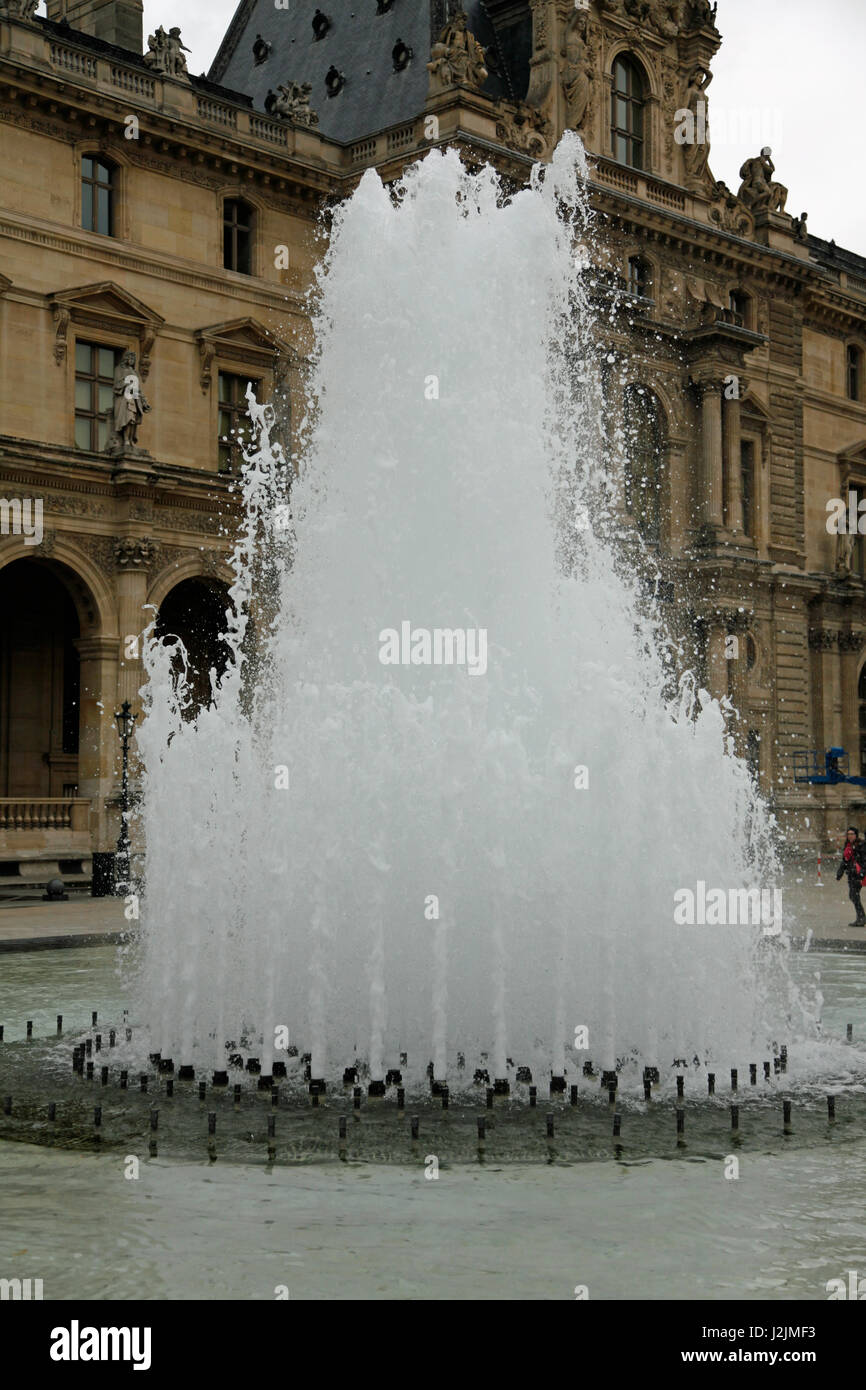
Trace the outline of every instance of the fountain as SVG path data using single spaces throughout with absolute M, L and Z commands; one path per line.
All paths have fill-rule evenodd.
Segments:
M 142 732 L 147 877 L 139 1003 L 149 1050 L 221 1072 L 228 1046 L 258 1058 L 267 1077 L 290 1043 L 310 1054 L 309 1081 L 324 1090 L 360 1061 L 376 1093 L 405 1051 L 409 1085 L 450 1079 L 457 1051 L 480 1058 L 504 1095 L 516 1062 L 563 1088 L 588 1057 L 605 1073 L 627 1060 L 667 1067 L 672 1057 L 711 1059 L 791 1030 L 790 999 L 773 999 L 776 952 L 754 926 L 682 927 L 673 920 L 674 893 L 691 880 L 746 886 L 776 882 L 771 822 L 742 763 L 727 750 L 723 711 L 686 677 L 672 693 L 670 653 L 634 578 L 617 561 L 618 514 L 601 427 L 596 345 L 582 241 L 593 234 L 584 194 L 585 160 L 578 139 L 568 136 L 526 189 L 507 197 L 491 169 L 469 173 L 452 150 L 410 168 L 395 195 L 370 170 L 336 216 L 313 311 L 317 345 L 289 525 L 273 412 L 249 399 L 255 435 L 243 479 L 246 526 L 236 550 L 230 664 L 207 709 L 190 721 L 173 645 L 150 637 L 146 720 Z M 248 613 L 260 615 L 257 679 L 244 683 Z

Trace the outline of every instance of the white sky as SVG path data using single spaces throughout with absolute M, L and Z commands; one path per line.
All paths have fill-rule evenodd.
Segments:
M 795 215 L 807 209 L 809 231 L 866 256 L 866 162 L 863 155 L 864 89 L 866 74 L 866 0 L 719 0 L 717 23 L 723 42 L 713 66 L 714 79 L 708 92 L 712 172 L 737 192 L 741 163 L 767 143 L 772 147 L 777 179 L 789 188 L 788 211 Z M 159 24 L 181 26 L 182 38 L 191 50 L 187 62 L 192 73 L 207 71 L 235 11 L 237 0 L 144 0 L 144 37 Z M 351 0 L 331 0 L 335 5 L 347 5 Z M 428 0 L 406 0 L 410 5 Z

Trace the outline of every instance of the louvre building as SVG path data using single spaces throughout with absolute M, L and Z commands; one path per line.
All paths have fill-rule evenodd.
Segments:
M 489 162 L 516 188 L 571 127 L 590 152 L 599 293 L 616 291 L 605 347 L 609 418 L 628 425 L 609 449 L 623 524 L 636 563 L 655 575 L 654 599 L 691 638 L 704 684 L 732 702 L 734 740 L 776 808 L 789 842 L 813 848 L 856 816 L 858 789 L 796 781 L 797 755 L 842 746 L 852 773 L 866 772 L 866 555 L 861 537 L 827 531 L 827 501 L 866 492 L 866 259 L 809 234 L 806 215 L 789 211 L 784 169 L 757 147 L 733 188 L 713 176 L 711 73 L 725 18 L 704 0 L 469 0 L 464 9 L 440 0 L 241 0 L 208 74 L 190 74 L 180 29 L 145 34 L 140 0 L 47 0 L 47 18 L 35 16 L 36 0 L 0 0 L 0 892 L 56 874 L 85 886 L 116 844 L 121 764 L 114 715 L 125 699 L 138 709 L 142 674 L 137 638 L 148 621 L 184 637 L 201 686 L 219 653 L 248 382 L 276 407 L 291 447 L 311 342 L 304 298 L 324 242 L 323 210 L 348 195 L 371 166 L 388 182 L 431 147 L 456 146 L 473 167 Z M 711 134 L 682 140 L 683 112 Z M 134 375 L 133 400 L 116 387 Z

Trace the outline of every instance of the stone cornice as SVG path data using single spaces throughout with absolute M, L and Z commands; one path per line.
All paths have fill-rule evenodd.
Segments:
M 4 210 L 0 216 L 0 234 L 56 250 L 66 255 L 89 260 L 102 267 L 114 266 L 148 276 L 235 299 L 245 305 L 256 303 L 280 313 L 281 317 L 293 312 L 304 318 L 302 296 L 288 287 L 247 277 L 235 285 L 225 272 L 208 274 L 202 269 L 187 269 L 147 248 L 135 246 L 127 248 L 124 242 L 113 242 L 109 245 L 104 237 L 89 239 L 86 233 L 59 230 L 53 224 L 17 216 Z

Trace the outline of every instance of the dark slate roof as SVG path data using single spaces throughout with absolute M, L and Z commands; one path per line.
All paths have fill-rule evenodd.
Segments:
M 848 271 L 861 276 L 866 272 L 866 257 L 857 253 L 836 246 L 835 242 L 809 235 L 808 240 L 809 248 L 813 258 L 819 263 L 835 271 Z
M 378 15 L 376 0 L 290 0 L 290 9 L 277 9 L 273 0 L 242 0 L 208 74 L 212 79 L 249 94 L 255 108 L 264 112 L 266 93 L 289 81 L 312 83 L 311 107 L 318 113 L 321 134 L 336 141 L 350 142 L 414 118 L 424 109 L 428 87 L 427 60 L 445 18 L 445 0 L 395 0 L 390 12 Z M 528 85 L 531 44 L 531 19 L 528 0 L 466 0 L 469 28 L 491 56 L 485 91 L 492 96 L 524 96 Z M 414 57 L 403 71 L 395 73 L 391 53 L 398 39 L 413 50 Z M 345 85 L 335 97 L 328 96 L 324 78 L 332 65 L 345 76 Z M 251 51 L 258 35 L 272 46 L 266 60 L 257 66 Z M 331 22 L 324 38 L 316 39 L 312 21 L 317 9 Z

